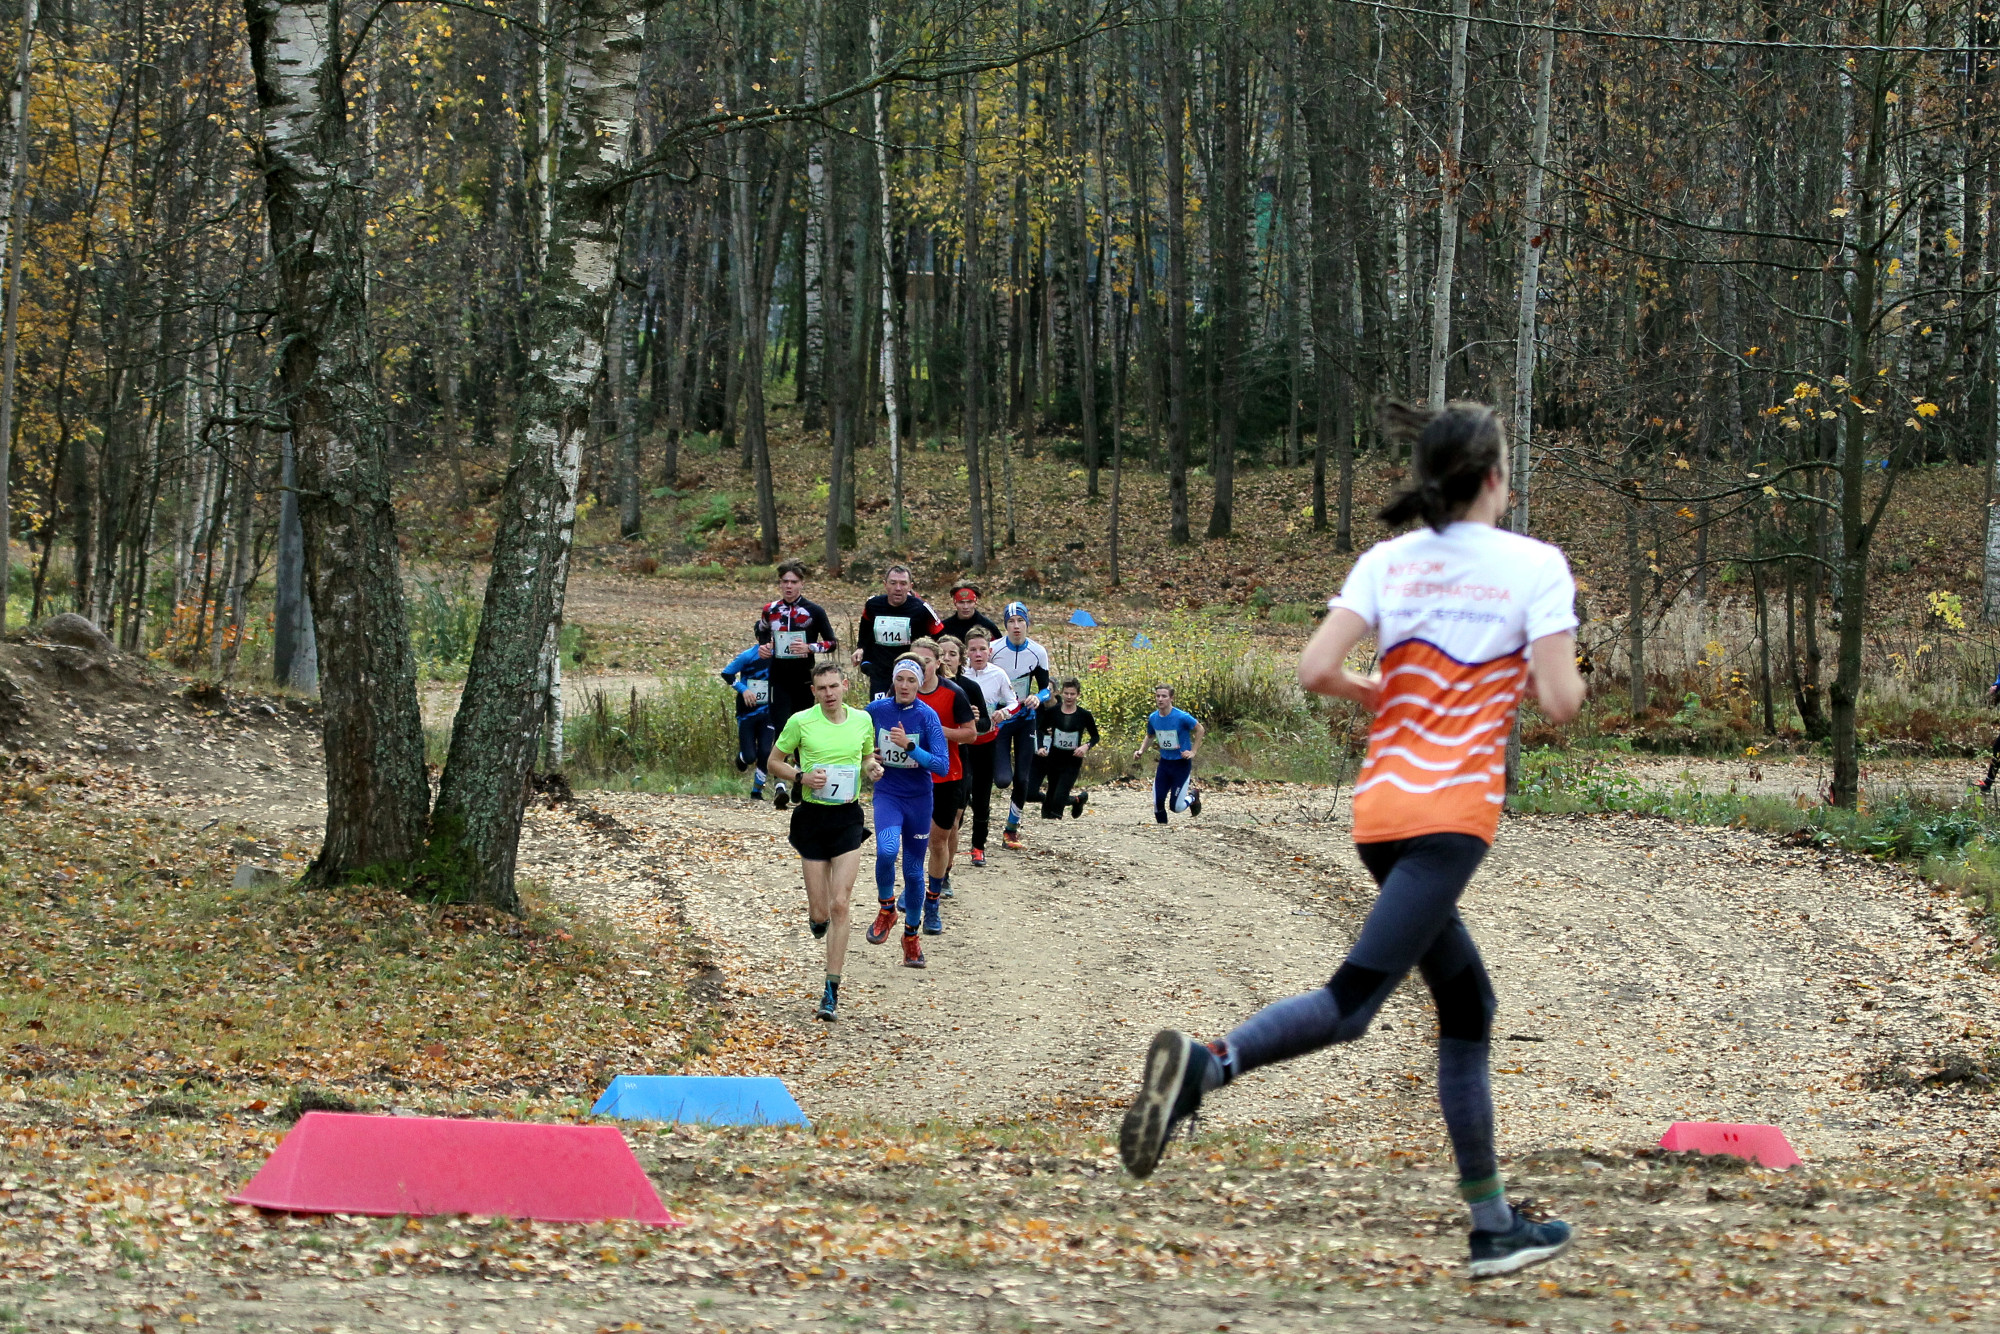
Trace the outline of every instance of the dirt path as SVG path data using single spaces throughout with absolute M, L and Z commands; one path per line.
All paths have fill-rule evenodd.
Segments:
M 1617 1149 L 1654 1142 L 1673 1119 L 1775 1121 L 1813 1158 L 1879 1153 L 1955 1160 L 1968 1148 L 1984 1155 L 2000 1116 L 1981 1103 L 1866 1088 L 1871 1074 L 1982 1047 L 2000 1028 L 2000 984 L 1977 964 L 1990 949 L 1959 903 L 1898 870 L 1781 846 L 1758 835 L 1623 819 L 1512 819 L 1464 906 L 1501 994 L 1495 1082 L 1505 1150 Z M 1099 791 L 1084 822 L 1031 823 L 1029 852 L 995 852 L 988 870 L 960 869 L 945 937 L 926 940 L 929 970 L 902 969 L 892 947 L 855 942 L 843 989 L 843 1020 L 829 1028 L 809 1018 L 820 966 L 780 815 L 739 799 L 586 794 L 625 823 L 704 829 L 717 856 L 685 881 L 690 923 L 713 943 L 735 1005 L 784 1035 L 775 1047 L 760 1035 L 756 1063 L 787 1075 L 811 1115 L 1014 1120 L 1076 1111 L 1105 1124 L 1129 1092 L 1146 1039 L 1163 1023 L 1210 1035 L 1263 1004 L 1324 982 L 1373 896 L 1338 819 L 1307 807 L 1307 789 L 1212 792 L 1205 816 L 1158 829 L 1137 789 Z M 1259 1076 L 1213 1105 L 1217 1121 L 1347 1134 L 1357 1147 L 1437 1149 L 1428 999 L 1414 982 L 1397 992 L 1368 1041 Z
M 1820 756 L 1710 758 L 1607 753 L 1596 761 L 1604 771 L 1620 773 L 1644 785 L 1669 788 L 1690 782 L 1703 790 L 1823 802 L 1832 780 L 1831 760 Z M 1866 760 L 1861 767 L 1862 798 L 1876 804 L 1907 795 L 1949 803 L 1968 800 L 1968 786 L 1984 776 L 1985 759 L 1882 758 Z

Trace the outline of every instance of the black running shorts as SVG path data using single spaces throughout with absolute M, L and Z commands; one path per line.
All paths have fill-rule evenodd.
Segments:
M 788 840 L 803 859 L 809 861 L 829 861 L 860 848 L 869 836 L 858 802 L 831 804 L 801 801 L 794 807 Z
M 963 778 L 933 784 L 933 826 L 940 828 L 950 828 L 955 822 L 959 813 L 966 805 L 965 782 Z

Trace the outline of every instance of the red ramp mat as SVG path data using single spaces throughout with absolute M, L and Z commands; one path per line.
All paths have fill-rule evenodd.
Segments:
M 1781 1130 L 1773 1125 L 1745 1123 L 1674 1122 L 1662 1137 L 1660 1147 L 1667 1150 L 1731 1156 L 1755 1162 L 1767 1168 L 1778 1169 L 1802 1165 L 1802 1161 Z
M 466 1214 L 570 1223 L 625 1218 L 657 1225 L 676 1225 L 617 1127 L 382 1116 L 312 1112 L 303 1117 L 248 1184 L 229 1200 L 272 1210 L 388 1216 Z

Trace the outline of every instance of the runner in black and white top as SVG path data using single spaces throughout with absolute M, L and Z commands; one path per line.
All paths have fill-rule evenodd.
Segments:
M 1029 612 L 1025 602 L 1012 601 L 1004 608 L 1005 637 L 993 645 L 992 662 L 1007 675 L 1024 710 L 1002 726 L 995 758 L 994 786 L 1011 788 L 1010 807 L 1002 842 L 1007 848 L 1017 850 L 1022 846 L 1020 827 L 1024 806 L 1034 798 L 1034 761 L 1037 745 L 1036 709 L 1049 701 L 1050 659 L 1045 647 L 1028 636 Z
M 1041 710 L 1038 719 L 1039 747 L 1037 760 L 1044 773 L 1043 819 L 1060 819 L 1065 805 L 1069 806 L 1072 819 L 1081 817 L 1089 792 L 1072 790 L 1086 754 L 1101 739 L 1092 713 L 1079 705 L 1081 682 L 1075 677 L 1065 677 L 1058 685 L 1060 703 Z
M 770 699 L 767 726 L 775 736 L 794 713 L 814 705 L 811 682 L 817 654 L 838 651 L 833 627 L 823 608 L 803 597 L 805 570 L 803 563 L 791 559 L 777 566 L 780 598 L 763 606 L 753 629 L 760 656 L 770 661 Z M 785 810 L 790 794 L 786 782 L 773 783 L 773 808 Z
M 872 687 L 872 698 L 890 694 L 890 670 L 895 660 L 917 639 L 941 634 L 945 626 L 932 608 L 912 592 L 912 574 L 906 565 L 891 565 L 885 573 L 885 592 L 867 599 L 857 629 L 857 645 L 852 658 Z

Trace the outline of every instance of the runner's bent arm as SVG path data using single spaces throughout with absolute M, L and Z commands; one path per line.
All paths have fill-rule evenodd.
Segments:
M 922 737 L 913 739 L 921 743 L 911 749 L 910 754 L 921 766 L 936 777 L 942 777 L 950 771 L 950 756 L 943 728 L 935 713 L 925 708 L 925 716 L 921 721 Z
M 720 679 L 741 694 L 748 683 L 742 679 L 742 674 L 760 658 L 759 648 L 754 646 L 733 657 L 719 672 Z
M 1346 607 L 1337 607 L 1331 610 L 1302 653 L 1298 670 L 1301 686 L 1314 693 L 1352 700 L 1374 712 L 1380 689 L 1379 676 L 1364 676 L 1346 667 L 1345 661 L 1350 651 L 1374 629 L 1359 615 Z
M 857 628 L 857 645 L 852 654 L 853 665 L 861 665 L 864 661 L 867 649 L 876 646 L 875 629 L 875 613 L 869 608 L 874 599 L 870 598 L 868 604 L 864 604 L 864 609 Z
M 1557 723 L 1567 722 L 1576 716 L 1584 700 L 1585 684 L 1576 664 L 1575 634 L 1566 631 L 1537 638 L 1530 645 L 1530 672 L 1543 714 L 1551 721 Z
M 1186 752 L 1184 758 L 1191 760 L 1195 757 L 1206 733 L 1205 725 L 1196 719 L 1194 726 L 1192 744 L 1186 747 Z
M 774 749 L 768 758 L 766 767 L 771 776 L 778 781 L 789 783 L 799 779 L 800 771 L 791 760 L 795 757 L 793 752 L 778 752 Z
M 838 649 L 838 641 L 830 621 L 823 608 L 815 605 L 809 623 L 808 632 L 817 634 L 817 638 L 809 641 L 807 646 L 810 652 L 836 653 Z

